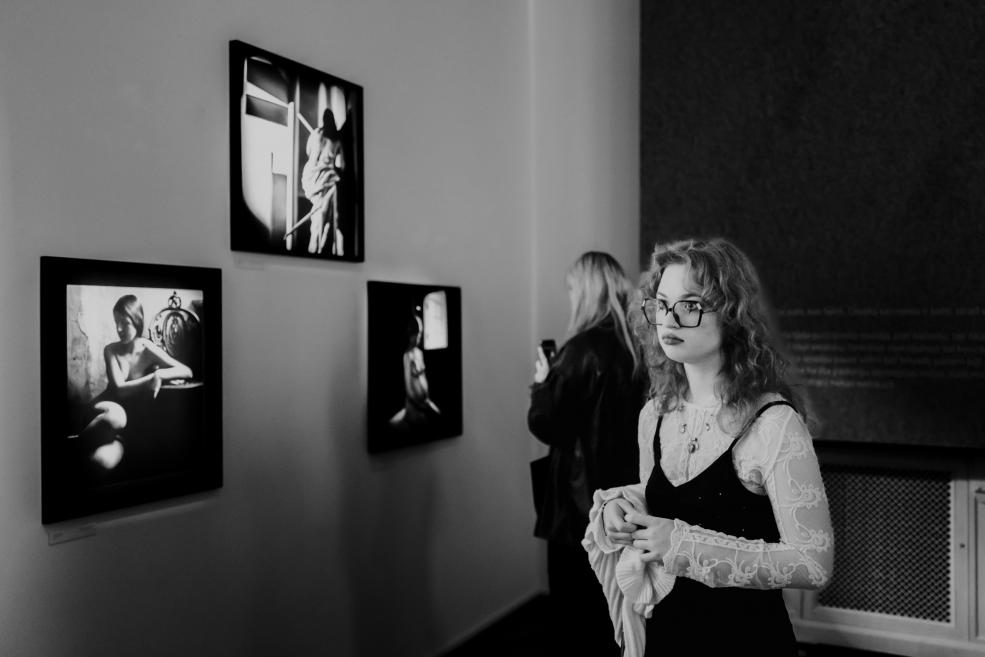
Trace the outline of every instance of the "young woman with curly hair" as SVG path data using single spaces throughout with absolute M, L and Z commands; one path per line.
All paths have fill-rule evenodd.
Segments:
M 651 398 L 640 413 L 638 429 L 640 484 L 596 491 L 584 545 L 606 595 L 617 636 L 627 655 L 656 655 L 682 648 L 704 654 L 731 654 L 744 641 L 758 655 L 797 655 L 796 642 L 781 593 L 782 588 L 820 589 L 830 580 L 833 562 L 833 536 L 823 483 L 804 416 L 804 401 L 787 380 L 784 360 L 777 348 L 761 286 L 751 262 L 734 244 L 722 239 L 681 241 L 657 246 L 641 286 L 642 298 L 636 323 L 651 374 Z

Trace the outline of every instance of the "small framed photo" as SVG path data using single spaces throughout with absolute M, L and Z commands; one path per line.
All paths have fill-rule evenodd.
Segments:
M 230 41 L 231 249 L 319 259 L 360 262 L 364 260 L 363 160 L 363 87 L 240 41 Z
M 220 487 L 222 483 L 221 370 L 221 282 L 219 269 L 45 257 L 41 257 L 41 419 L 42 523 L 46 524 Z
M 368 285 L 368 450 L 373 454 L 445 438 L 460 436 L 462 432 L 462 384 L 461 293 L 458 287 L 407 284 L 370 281 Z

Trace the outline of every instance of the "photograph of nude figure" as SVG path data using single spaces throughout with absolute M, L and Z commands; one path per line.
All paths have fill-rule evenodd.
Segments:
M 460 289 L 455 287 L 422 285 L 369 281 L 368 286 L 369 319 L 368 414 L 368 448 L 371 454 L 461 435 L 462 431 L 462 378 Z
M 221 437 L 216 391 L 219 387 L 218 353 L 214 323 L 218 323 L 218 270 L 50 258 L 42 258 L 42 455 L 43 519 L 45 523 L 155 500 L 217 486 L 221 480 Z
M 231 249 L 311 258 L 363 262 L 362 88 L 358 85 L 240 41 L 230 41 Z

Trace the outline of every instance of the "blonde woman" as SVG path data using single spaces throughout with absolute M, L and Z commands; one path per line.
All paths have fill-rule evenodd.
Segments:
M 560 654 L 618 655 L 604 598 L 580 543 L 585 533 L 593 491 L 637 481 L 636 418 L 645 398 L 646 378 L 626 315 L 634 289 L 617 260 L 603 252 L 587 252 L 576 260 L 566 275 L 570 309 L 568 338 L 550 364 L 542 350 L 538 350 L 527 425 L 536 438 L 550 446 L 549 482 L 535 529 L 535 535 L 548 540 L 548 577 L 552 607 L 561 625 L 555 634 L 563 644 L 557 647 Z

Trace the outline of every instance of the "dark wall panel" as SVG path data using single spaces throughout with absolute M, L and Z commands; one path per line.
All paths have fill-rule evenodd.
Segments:
M 682 237 L 721 235 L 734 240 L 754 258 L 780 319 L 786 342 L 824 425 L 822 439 L 985 447 L 985 423 L 978 408 L 985 394 L 985 5 L 978 2 L 769 2 L 682 1 L 641 3 L 641 260 L 646 266 L 653 243 Z

